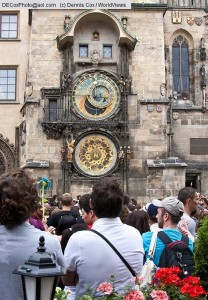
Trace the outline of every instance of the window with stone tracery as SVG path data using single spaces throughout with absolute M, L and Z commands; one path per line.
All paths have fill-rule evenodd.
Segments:
M 190 91 L 189 72 L 189 47 L 186 38 L 182 35 L 178 35 L 174 40 L 172 46 L 172 67 L 173 89 L 173 95 L 175 99 L 183 99 L 185 100 L 190 99 L 190 94 L 189 89 Z

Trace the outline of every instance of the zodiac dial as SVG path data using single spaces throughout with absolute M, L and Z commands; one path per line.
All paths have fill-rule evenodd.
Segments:
M 84 173 L 91 176 L 102 176 L 108 173 L 115 165 L 117 157 L 117 151 L 115 146 L 113 142 L 107 137 L 103 135 L 97 134 L 92 134 L 85 137 L 79 141 L 76 147 L 75 152 L 75 159 L 77 167 Z
M 114 81 L 108 76 L 104 74 L 97 72 L 82 75 L 76 83 L 73 90 L 73 94 L 72 98 L 73 106 L 76 112 L 83 117 L 90 120 L 103 120 L 111 116 L 116 113 L 119 108 L 120 98 L 120 93 L 118 87 Z

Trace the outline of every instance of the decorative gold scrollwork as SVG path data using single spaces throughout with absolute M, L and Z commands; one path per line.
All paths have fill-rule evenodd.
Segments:
M 85 173 L 91 175 L 97 176 L 106 174 L 115 164 L 117 157 L 117 151 L 115 146 L 113 142 L 107 137 L 103 135 L 96 134 L 94 135 L 90 135 L 82 139 L 78 144 L 75 151 L 76 161 L 79 168 Z

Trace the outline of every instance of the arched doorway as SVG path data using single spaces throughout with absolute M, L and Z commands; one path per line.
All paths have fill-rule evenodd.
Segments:
M 5 173 L 3 172 L 8 172 L 14 169 L 15 167 L 15 155 L 14 146 L 13 144 L 9 144 L 9 140 L 8 139 L 4 139 L 2 135 L 0 135 L 0 174 Z

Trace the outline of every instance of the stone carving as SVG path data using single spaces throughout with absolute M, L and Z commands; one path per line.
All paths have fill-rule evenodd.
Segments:
M 61 88 L 65 90 L 71 89 L 72 85 L 72 81 L 71 76 L 68 72 L 63 72 L 61 76 Z
M 173 112 L 172 116 L 174 120 L 177 120 L 178 118 L 178 112 Z
M 172 23 L 175 24 L 181 24 L 182 23 L 182 19 L 181 12 L 179 11 L 173 11 L 172 14 Z
M 71 17 L 69 15 L 65 15 L 64 26 L 65 31 L 68 31 L 70 29 L 71 25 Z
M 147 111 L 150 112 L 154 111 L 154 105 L 152 104 L 148 104 L 147 107 Z
M 4 138 L 2 134 L 0 134 L 0 174 L 4 172 L 7 172 L 13 170 L 15 167 L 15 150 L 14 145 L 9 143 L 9 139 L 8 138 Z
M 132 152 L 130 148 L 130 146 L 127 146 L 126 154 L 126 158 L 127 162 L 131 162 L 130 161 L 132 157 Z
M 205 21 L 205 25 L 208 25 L 208 14 L 204 16 Z
M 161 104 L 157 104 L 156 106 L 156 110 L 157 112 L 161 112 L 163 109 L 163 105 Z
M 60 139 L 63 135 L 63 130 L 65 129 L 65 125 L 63 124 L 56 124 L 58 123 L 54 124 L 50 123 L 50 124 L 42 122 L 41 124 L 43 128 L 43 131 L 46 135 L 47 139 L 56 139 L 54 140 Z
M 165 83 L 160 85 L 160 90 L 161 96 L 165 96 Z
M 101 57 L 100 56 L 100 51 L 95 49 L 91 51 L 91 61 L 94 63 L 98 63 Z
M 194 24 L 195 20 L 195 18 L 193 17 L 187 17 L 187 23 L 191 26 Z
M 99 32 L 95 31 L 96 32 L 93 32 L 92 36 L 92 40 L 95 41 L 99 41 L 100 37 Z
M 124 152 L 122 146 L 120 146 L 120 148 L 118 152 L 118 157 L 121 162 L 124 160 Z
M 204 39 L 205 38 L 201 38 L 201 42 L 200 55 L 200 59 L 201 61 L 205 61 L 206 59 L 206 51 Z
M 203 21 L 203 18 L 201 17 L 195 17 L 195 24 L 199 26 L 201 26 Z

